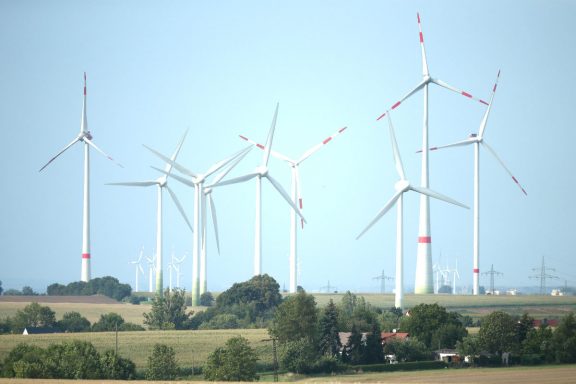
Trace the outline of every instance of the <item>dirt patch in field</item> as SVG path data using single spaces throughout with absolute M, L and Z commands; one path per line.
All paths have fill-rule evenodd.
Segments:
M 50 296 L 40 295 L 38 296 L 0 296 L 0 302 L 15 302 L 19 303 L 21 302 L 54 303 L 75 303 L 98 304 L 122 304 L 114 299 L 102 295 L 84 296 Z

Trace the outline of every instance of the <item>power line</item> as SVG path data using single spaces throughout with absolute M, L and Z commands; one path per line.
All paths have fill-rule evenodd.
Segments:
M 491 294 L 494 294 L 494 276 L 497 275 L 503 275 L 503 273 L 494 270 L 492 263 L 490 271 L 486 272 L 483 272 L 482 275 L 490 275 L 490 290 Z
M 529 276 L 529 278 L 534 279 L 540 279 L 540 295 L 544 295 L 546 291 L 546 279 L 558 279 L 558 276 L 548 274 L 547 271 L 552 271 L 556 272 L 554 268 L 550 268 L 545 266 L 545 260 L 543 255 L 542 259 L 542 263 L 540 268 L 533 268 L 532 270 L 540 273 L 537 274 L 532 276 Z
M 326 292 L 328 293 L 332 293 L 338 288 L 330 285 L 330 281 L 329 280 L 326 286 L 320 287 L 321 290 L 326 289 Z
M 381 280 L 381 282 L 380 293 L 385 293 L 385 281 L 388 280 L 394 280 L 394 277 L 388 276 L 386 276 L 384 271 L 383 269 L 381 275 L 377 276 L 372 279 L 377 280 Z

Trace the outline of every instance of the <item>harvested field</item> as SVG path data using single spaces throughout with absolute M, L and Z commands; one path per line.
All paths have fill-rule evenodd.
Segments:
M 344 375 L 308 378 L 297 376 L 281 376 L 280 381 L 288 382 L 311 383 L 370 383 L 383 382 L 393 384 L 434 384 L 438 383 L 457 384 L 539 384 L 543 383 L 552 384 L 572 384 L 576 375 L 576 365 L 571 365 L 561 366 L 527 367 L 517 368 L 469 369 L 454 369 L 434 371 L 379 373 Z M 9 384 L 70 383 L 66 380 L 0 379 L 0 384 Z M 157 381 L 129 381 L 135 384 L 148 384 L 161 383 Z M 76 384 L 90 384 L 96 382 L 87 380 L 75 380 Z M 105 381 L 111 384 L 124 384 L 126 381 Z M 178 383 L 197 383 L 201 381 L 178 381 Z
M 0 303 L 7 302 L 21 302 L 28 303 L 32 302 L 45 303 L 74 303 L 97 304 L 121 304 L 121 303 L 113 299 L 103 295 L 81 296 L 53 296 L 40 295 L 36 296 L 0 296 Z

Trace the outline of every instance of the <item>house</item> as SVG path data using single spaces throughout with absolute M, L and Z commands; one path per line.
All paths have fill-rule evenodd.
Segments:
M 383 347 L 388 342 L 395 340 L 405 341 L 409 338 L 409 334 L 408 333 L 400 332 L 382 332 L 381 335 L 381 339 Z
M 57 331 L 56 329 L 48 327 L 25 327 L 23 331 L 22 335 L 37 334 L 43 334 L 56 333 Z
M 439 350 L 434 351 L 435 360 L 442 361 L 446 363 L 460 363 L 462 360 L 462 358 L 455 349 L 441 349 Z

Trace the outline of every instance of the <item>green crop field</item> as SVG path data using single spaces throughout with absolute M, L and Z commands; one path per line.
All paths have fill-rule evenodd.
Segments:
M 143 369 L 147 363 L 147 358 L 151 353 L 153 346 L 158 343 L 166 344 L 174 348 L 179 362 L 183 367 L 190 367 L 202 365 L 209 354 L 218 347 L 223 346 L 229 338 L 240 335 L 248 339 L 252 347 L 256 349 L 261 363 L 272 363 L 272 346 L 270 341 L 261 341 L 270 337 L 265 329 L 240 329 L 238 330 L 182 331 L 156 331 L 134 332 L 118 332 L 118 350 L 119 354 L 134 361 L 138 369 Z M 46 348 L 49 344 L 73 340 L 81 340 L 91 342 L 99 352 L 109 349 L 115 349 L 115 332 L 101 332 L 97 333 L 69 333 L 30 335 L 0 335 L 0 361 L 4 359 L 11 349 L 21 342 Z

